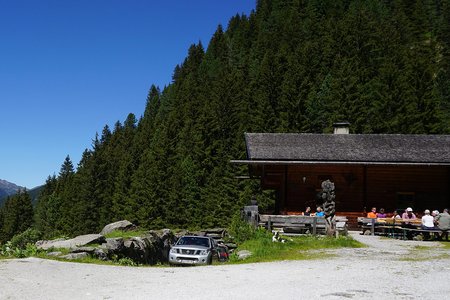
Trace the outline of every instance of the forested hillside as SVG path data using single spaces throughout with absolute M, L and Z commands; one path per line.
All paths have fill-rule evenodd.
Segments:
M 153 85 L 149 90 L 144 115 L 138 118 L 131 113 L 123 123 L 117 122 L 113 128 L 106 127 L 94 139 L 92 148 L 85 151 L 76 170 L 68 156 L 57 177 L 49 177 L 35 211 L 35 226 L 49 235 L 96 232 L 109 222 L 124 218 L 148 228 L 173 227 L 205 227 L 222 225 L 256 193 L 264 206 L 268 203 L 257 191 L 258 182 L 236 180 L 237 170 L 228 160 L 245 158 L 244 132 L 330 132 L 334 121 L 349 120 L 352 133 L 450 133 L 450 0 L 259 0 L 250 16 L 237 15 L 230 19 L 226 29 L 220 25 L 206 47 L 200 43 L 191 46 L 183 63 L 174 68 L 172 84 L 161 90 Z

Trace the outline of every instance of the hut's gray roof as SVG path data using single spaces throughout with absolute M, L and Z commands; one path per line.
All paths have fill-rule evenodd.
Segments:
M 304 134 L 282 133 L 246 133 L 245 137 L 247 148 L 247 159 L 253 161 L 281 161 L 318 162 L 381 163 L 441 164 L 450 165 L 450 135 L 415 135 L 393 134 Z

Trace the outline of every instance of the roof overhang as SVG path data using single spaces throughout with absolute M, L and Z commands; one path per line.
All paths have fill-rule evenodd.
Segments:
M 400 166 L 450 166 L 450 162 L 446 163 L 440 162 L 401 162 L 363 161 L 316 161 L 294 160 L 287 161 L 281 160 L 231 160 L 230 163 L 234 164 L 247 165 L 251 166 L 252 165 L 373 165 Z

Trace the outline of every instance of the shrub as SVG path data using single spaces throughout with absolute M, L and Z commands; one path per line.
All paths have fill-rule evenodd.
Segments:
M 33 244 L 29 243 L 28 243 L 25 248 L 24 252 L 26 257 L 37 256 L 38 256 L 39 252 L 41 252 L 44 250 L 39 250 L 33 242 Z
M 9 241 L 3 245 L 0 249 L 0 256 L 21 258 L 33 256 L 38 256 L 40 251 L 41 252 L 44 250 L 39 250 L 35 245 L 35 244 L 28 243 L 25 247 L 21 248 L 17 247 L 13 247 L 11 241 Z
M 128 266 L 138 266 L 138 263 L 137 263 L 130 258 L 126 258 L 127 257 L 123 258 L 120 258 L 117 262 L 118 264 Z
M 2 245 L 2 246 L 0 250 L 0 256 L 4 256 L 6 257 L 11 256 L 13 251 L 11 246 L 11 242 L 9 241 Z
M 240 215 L 241 214 L 236 214 L 232 219 L 229 230 L 232 237 L 235 242 L 240 243 L 241 243 L 250 239 L 254 238 L 256 231 L 256 229 L 251 225 L 247 222 L 242 219 Z
M 11 246 L 12 248 L 16 248 L 25 249 L 27 246 L 27 244 L 33 244 L 37 242 L 42 236 L 41 232 L 33 228 L 28 228 L 27 230 L 21 233 L 14 236 L 11 240 Z

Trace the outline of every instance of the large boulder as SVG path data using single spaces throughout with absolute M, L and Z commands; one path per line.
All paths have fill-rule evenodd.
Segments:
M 159 258 L 161 262 L 168 262 L 170 248 L 177 240 L 176 236 L 173 233 L 170 229 L 163 229 L 160 235 L 161 243 L 161 249 L 160 251 L 161 255 Z
M 95 249 L 93 255 L 97 257 L 98 259 L 106 261 L 107 259 L 108 261 L 108 254 L 102 249 Z
M 141 264 L 155 264 L 161 262 L 167 262 L 170 248 L 175 243 L 177 239 L 171 230 L 167 229 L 157 231 L 149 231 L 142 235 L 137 237 L 125 238 L 109 238 L 105 239 L 103 235 L 97 234 L 84 235 L 68 240 L 61 239 L 50 241 L 40 241 L 36 243 L 37 248 L 45 250 L 63 248 L 70 249 L 72 253 L 62 257 L 68 259 L 78 259 L 89 255 L 104 260 L 111 259 L 130 258 L 134 261 Z M 98 247 L 92 244 L 100 244 Z
M 109 254 L 119 254 L 123 252 L 124 246 L 124 239 L 122 238 L 106 238 L 106 243 L 102 244 L 102 248 L 106 250 Z
M 168 255 L 171 245 L 177 240 L 170 230 L 166 229 L 159 232 L 153 231 L 146 232 L 146 234 L 140 237 L 133 237 L 124 241 L 124 248 L 123 255 L 134 260 L 135 262 L 145 264 L 155 264 L 159 262 L 168 262 Z
M 155 253 L 153 243 L 150 238 L 146 236 L 147 237 L 133 237 L 125 241 L 124 242 L 124 256 L 130 258 L 134 261 L 138 263 L 147 264 L 151 264 L 155 261 L 154 257 L 153 257 Z
M 126 231 L 127 230 L 131 230 L 136 228 L 136 226 L 127 220 L 123 220 L 109 224 L 104 227 L 100 233 L 101 235 L 105 235 L 111 232 L 118 230 Z
M 251 251 L 245 250 L 241 250 L 236 253 L 236 256 L 237 254 L 239 260 L 244 260 L 250 257 L 253 253 Z
M 57 248 L 73 249 L 94 243 L 100 244 L 104 242 L 105 240 L 104 236 L 99 234 L 86 234 L 88 235 L 83 235 L 75 237 L 76 238 L 66 240 L 62 239 L 50 240 L 51 241 L 45 240 L 36 242 L 36 247 L 39 249 L 47 250 L 51 248 L 59 249 Z

